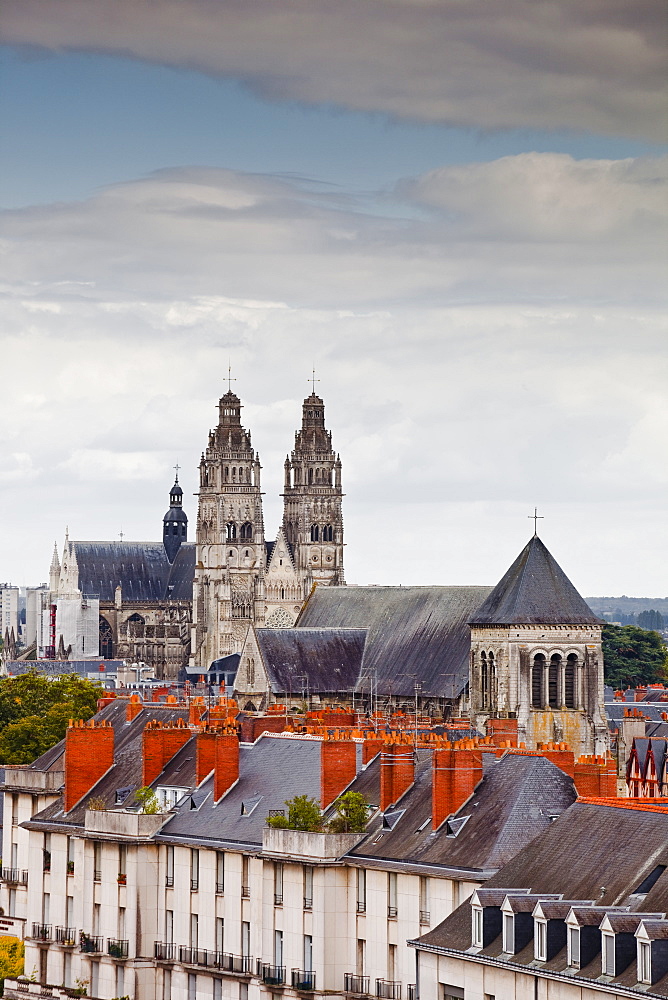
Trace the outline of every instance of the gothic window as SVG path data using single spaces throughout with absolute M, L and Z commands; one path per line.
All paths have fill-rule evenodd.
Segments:
M 141 638 L 143 634 L 145 623 L 145 619 L 137 613 L 134 613 L 128 618 L 126 623 L 128 628 L 128 638 Z
M 274 610 L 265 622 L 265 627 L 270 628 L 291 628 L 294 624 L 294 620 L 288 612 L 281 608 L 279 608 Z
M 317 542 L 319 539 L 319 529 L 318 525 L 311 525 L 310 536 L 312 542 Z
M 255 663 L 254 658 L 250 657 L 248 663 L 248 678 L 249 686 L 253 686 L 255 682 Z
M 240 536 L 241 540 L 251 540 L 253 532 L 252 525 L 250 522 L 244 522 L 241 526 L 240 532 Z
M 232 479 L 235 480 L 236 480 L 236 467 L 232 467 Z
M 548 676 L 548 687 L 549 703 L 550 707 L 558 707 L 558 678 L 561 661 L 561 656 L 558 654 L 553 654 L 550 661 Z
M 308 474 L 308 483 L 309 485 L 313 483 L 313 469 L 309 467 Z
M 322 531 L 322 541 L 329 542 L 333 541 L 333 526 L 330 524 L 323 526 Z
M 281 587 L 280 589 L 281 599 L 284 599 L 285 597 L 285 592 L 284 587 Z
M 489 699 L 488 707 L 493 709 L 495 698 L 496 674 L 496 668 L 494 654 L 493 652 L 489 652 L 488 657 L 488 677 Z
M 228 522 L 226 525 L 226 540 L 231 541 L 236 540 L 237 534 L 237 530 L 235 522 Z
M 481 702 L 483 708 L 489 708 L 489 678 L 487 658 L 485 652 L 480 653 L 481 663 Z
M 226 466 L 224 472 L 224 477 L 226 482 L 229 481 L 229 468 L 230 467 Z
M 542 681 L 545 662 L 545 658 L 543 654 L 537 654 L 534 658 L 531 681 L 532 693 L 532 706 L 535 708 L 541 708 L 543 703 L 542 700 Z
M 103 616 L 99 616 L 99 642 L 100 654 L 103 659 L 109 659 L 113 658 L 113 636 L 112 629 L 109 623 Z
M 565 670 L 564 683 L 564 703 L 567 708 L 575 708 L 575 681 L 578 659 L 575 653 L 568 654 Z

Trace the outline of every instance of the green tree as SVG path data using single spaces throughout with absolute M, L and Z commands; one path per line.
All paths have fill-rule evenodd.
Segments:
M 652 630 L 661 630 L 664 626 L 664 619 L 662 614 L 656 610 L 652 609 L 650 610 L 646 610 L 640 613 L 637 618 L 637 625 L 643 629 Z
M 142 807 L 141 811 L 145 814 L 157 814 L 161 812 L 160 803 L 154 791 L 146 785 L 136 790 L 135 795 L 135 799 Z
M 317 800 L 310 798 L 305 794 L 284 802 L 288 809 L 288 816 L 272 816 L 267 818 L 267 824 L 272 827 L 313 832 L 317 832 L 322 829 L 322 820 L 321 811 Z
M 668 675 L 668 651 L 660 635 L 654 631 L 649 631 L 633 625 L 622 626 L 606 625 L 603 629 L 603 648 L 605 680 L 615 688 L 635 687 L 650 683 L 660 683 L 665 681 Z
M 0 764 L 25 764 L 30 763 L 64 737 L 70 719 L 88 719 L 95 713 L 98 699 L 103 691 L 101 686 L 75 675 L 66 675 L 53 680 L 33 672 L 14 678 L 0 678 Z
M 361 833 L 365 831 L 368 818 L 368 805 L 363 795 L 356 792 L 346 792 L 335 801 L 336 816 L 330 821 L 329 828 L 331 832 L 340 833 Z

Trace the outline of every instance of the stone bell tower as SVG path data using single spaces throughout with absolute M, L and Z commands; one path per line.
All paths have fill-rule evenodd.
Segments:
M 539 538 L 535 534 L 471 620 L 470 703 L 472 722 L 483 732 L 487 718 L 517 719 L 518 739 L 532 749 L 539 743 L 551 741 L 566 742 L 576 754 L 604 754 L 609 748 L 609 739 L 604 707 L 603 659 L 601 641 L 602 621 L 596 617 Z
M 331 433 L 325 428 L 324 401 L 313 392 L 303 403 L 302 426 L 295 436 L 295 444 L 291 454 L 285 461 L 283 532 L 293 552 L 295 566 L 303 585 L 303 596 L 307 597 L 313 584 L 328 585 L 344 584 L 341 461 L 332 448 Z
M 194 591 L 194 663 L 207 668 L 213 660 L 240 650 L 251 623 L 262 624 L 264 613 L 264 587 L 265 545 L 259 457 L 252 447 L 250 433 L 241 424 L 241 400 L 230 389 L 219 401 L 218 425 L 209 433 L 208 445 L 201 458 Z

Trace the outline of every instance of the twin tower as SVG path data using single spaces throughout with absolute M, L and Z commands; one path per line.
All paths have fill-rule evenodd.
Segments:
M 241 425 L 241 400 L 230 390 L 220 399 L 218 425 L 209 434 L 208 445 L 201 458 L 194 589 L 192 657 L 194 664 L 206 668 L 214 660 L 240 650 L 250 625 L 280 628 L 292 626 L 313 585 L 344 584 L 341 461 L 332 448 L 330 432 L 326 431 L 323 400 L 313 392 L 303 403 L 302 428 L 296 432 L 294 448 L 284 464 L 283 521 L 275 541 L 265 541 L 259 457 L 251 444 L 251 433 Z

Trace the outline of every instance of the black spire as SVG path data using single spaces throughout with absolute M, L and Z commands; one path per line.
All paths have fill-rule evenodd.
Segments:
M 556 562 L 538 536 L 534 535 L 515 561 L 470 621 L 471 625 L 484 624 L 501 624 L 505 625 L 524 624 L 602 624 L 592 611 Z
M 163 521 L 163 542 L 169 562 L 173 563 L 181 544 L 187 541 L 187 529 L 188 519 L 182 508 L 183 491 L 179 484 L 177 471 L 175 482 L 170 491 L 170 508 L 164 516 Z

